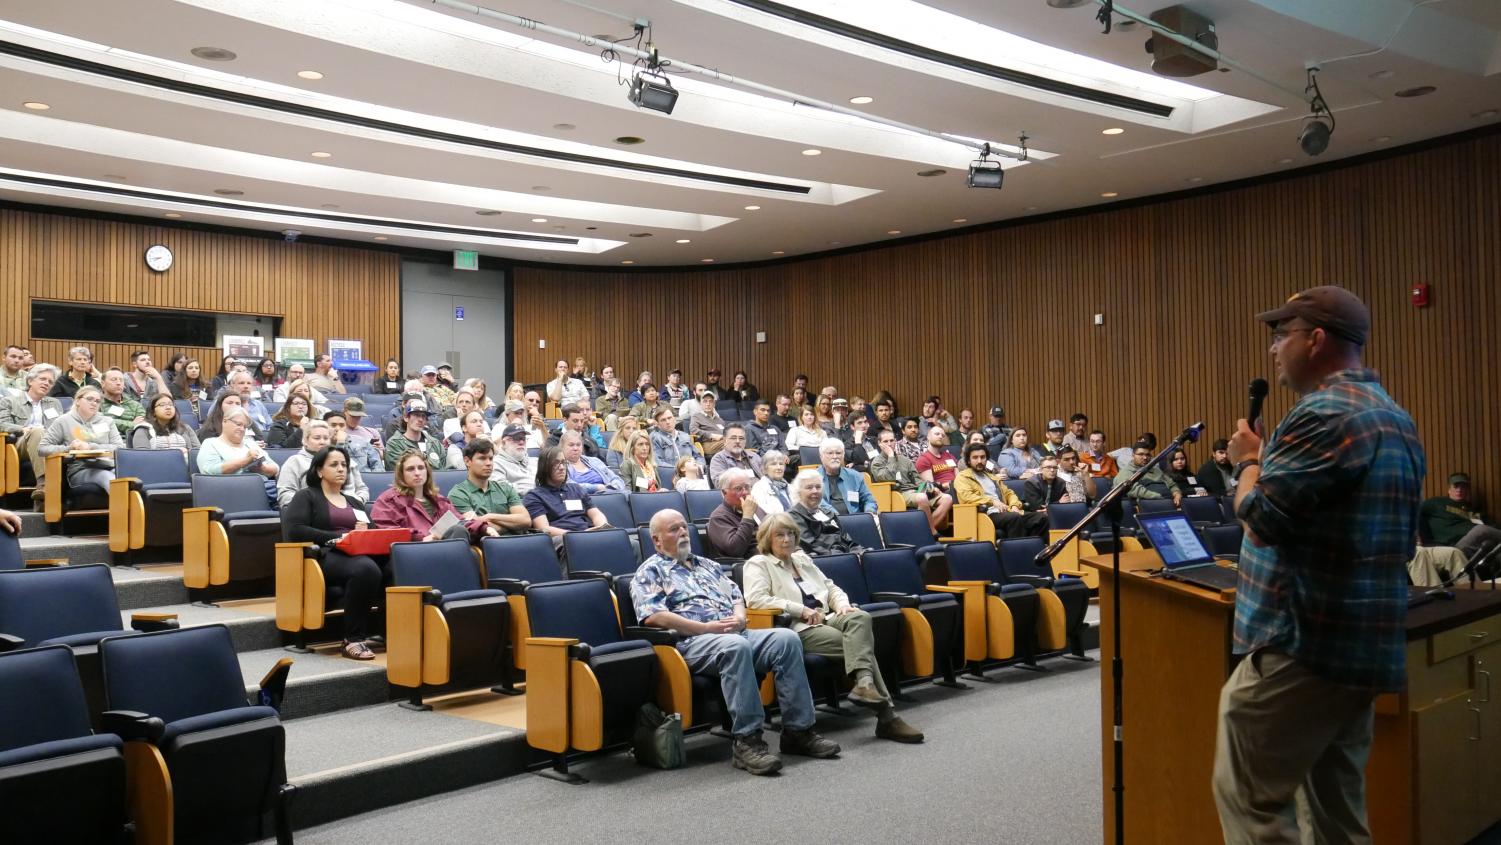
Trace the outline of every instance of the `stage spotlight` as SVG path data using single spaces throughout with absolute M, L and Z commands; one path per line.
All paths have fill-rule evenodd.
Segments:
M 628 98 L 635 106 L 661 112 L 671 115 L 679 95 L 666 75 L 654 69 L 642 69 L 634 74 L 628 93 Z
M 985 143 L 980 149 L 980 158 L 971 163 L 968 172 L 966 182 L 969 188 L 984 188 L 999 189 L 1003 188 L 1004 173 L 999 161 L 988 160 L 991 150 L 989 143 Z
M 1328 148 L 1335 125 L 1334 115 L 1323 97 L 1318 85 L 1316 75 L 1319 70 L 1318 66 L 1309 66 L 1307 70 L 1307 84 L 1305 92 L 1308 96 L 1311 113 L 1305 120 L 1305 124 L 1298 137 L 1299 146 L 1307 156 L 1318 156 Z

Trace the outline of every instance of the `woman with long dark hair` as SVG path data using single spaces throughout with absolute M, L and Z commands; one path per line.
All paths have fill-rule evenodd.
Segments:
M 199 446 L 198 436 L 183 423 L 178 414 L 175 403 L 169 395 L 157 394 L 151 400 L 144 419 L 133 428 L 130 437 L 130 449 L 179 449 L 185 456 L 188 450 Z

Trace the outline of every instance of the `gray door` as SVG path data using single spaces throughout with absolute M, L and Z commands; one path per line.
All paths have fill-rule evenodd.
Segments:
M 454 271 L 446 266 L 404 261 L 402 273 L 403 368 L 413 372 L 425 364 L 449 361 L 460 379 L 477 376 L 484 378 L 493 397 L 502 395 L 510 376 L 505 367 L 509 318 L 505 308 L 505 275 L 498 271 Z

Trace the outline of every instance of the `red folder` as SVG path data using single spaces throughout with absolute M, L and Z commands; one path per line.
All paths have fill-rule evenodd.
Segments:
M 350 532 L 334 546 L 339 550 L 350 555 L 385 555 L 390 553 L 390 548 L 393 543 L 410 541 L 413 535 L 409 529 L 364 529 Z

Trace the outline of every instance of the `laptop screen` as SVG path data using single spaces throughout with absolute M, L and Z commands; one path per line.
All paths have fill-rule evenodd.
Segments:
M 1138 515 L 1137 522 L 1147 534 L 1153 546 L 1168 569 L 1213 561 L 1213 556 L 1205 547 L 1187 517 L 1180 513 L 1164 513 L 1149 515 Z

